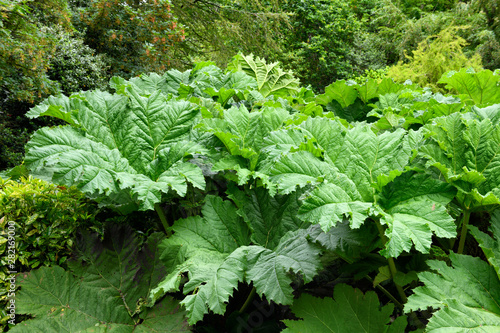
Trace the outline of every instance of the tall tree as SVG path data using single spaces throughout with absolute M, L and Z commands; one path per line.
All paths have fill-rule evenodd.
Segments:
M 32 1 L 24 0 L 18 1 L 0 0 L 0 102 L 15 100 L 32 102 L 36 99 L 58 90 L 58 85 L 47 77 L 46 72 L 50 65 L 50 61 L 57 42 L 55 36 L 42 28 L 47 24 L 58 25 L 67 30 L 71 29 L 70 17 L 66 1 L 62 0 L 48 0 Z
M 73 3 L 82 6 L 77 9 L 78 15 L 74 17 L 76 26 L 82 30 L 86 30 L 85 42 L 98 52 L 108 56 L 111 74 L 126 77 L 134 76 L 146 72 L 162 72 L 171 64 L 172 58 L 171 46 L 184 40 L 184 30 L 178 24 L 172 13 L 170 1 L 162 0 L 93 0 L 85 5 L 78 1 Z
M 173 12 L 185 29 L 186 37 L 185 42 L 176 44 L 174 48 L 177 67 L 190 67 L 194 60 L 211 60 L 224 67 L 234 55 L 241 51 L 245 54 L 252 53 L 260 57 L 264 57 L 268 59 L 275 59 L 277 54 L 281 51 L 281 43 L 288 26 L 288 17 L 282 8 L 282 1 L 278 0 L 261 1 L 257 0 L 244 1 L 240 0 L 172 0 L 172 6 Z

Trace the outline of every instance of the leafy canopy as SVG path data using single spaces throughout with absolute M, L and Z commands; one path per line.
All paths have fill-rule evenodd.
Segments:
M 315 186 L 308 193 L 298 211 L 299 218 L 308 222 L 320 224 L 323 230 L 327 231 L 345 218 L 349 219 L 351 228 L 359 228 L 368 217 L 378 219 L 387 227 L 385 234 L 388 240 L 382 254 L 395 258 L 403 251 L 409 251 L 414 243 L 417 250 L 424 253 L 429 252 L 433 232 L 440 237 L 455 237 L 455 224 L 444 207 L 454 197 L 454 191 L 446 184 L 429 176 L 409 171 L 404 172 L 421 140 L 421 135 L 417 132 L 398 130 L 377 135 L 366 126 L 359 125 L 347 130 L 340 122 L 322 118 L 308 120 L 296 128 L 288 129 L 290 138 L 298 128 L 306 133 L 301 139 L 303 144 L 296 146 L 295 151 L 286 152 L 280 156 L 270 169 L 271 181 L 275 182 L 280 193 L 291 193 L 298 187 Z M 311 152 L 311 146 L 305 143 L 314 139 L 321 153 Z

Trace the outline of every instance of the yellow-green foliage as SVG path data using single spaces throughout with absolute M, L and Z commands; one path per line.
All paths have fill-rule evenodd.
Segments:
M 482 70 L 481 58 L 479 54 L 475 54 L 472 58 L 467 58 L 463 52 L 463 49 L 467 44 L 464 39 L 457 35 L 457 31 L 461 28 L 451 26 L 441 31 L 438 35 L 429 37 L 425 40 L 421 42 L 411 56 L 406 55 L 407 63 L 400 62 L 396 65 L 389 68 L 388 76 L 399 82 L 403 82 L 409 79 L 414 83 L 418 83 L 421 87 L 429 86 L 437 90 L 440 90 L 437 84 L 443 73 L 452 70 L 457 70 L 464 68 L 472 67 L 476 70 Z
M 387 75 L 389 67 L 384 67 L 386 68 L 374 69 L 366 69 L 363 73 L 362 75 L 357 76 L 353 76 L 351 79 L 355 81 L 359 84 L 361 84 L 369 80 L 370 79 L 374 79 L 378 82 L 382 81 L 383 79 L 387 77 Z
M 0 331 L 9 319 L 5 310 L 9 282 L 5 279 L 10 277 L 9 270 L 20 272 L 30 270 L 39 266 L 56 264 L 64 266 L 66 259 L 70 256 L 76 230 L 83 227 L 87 227 L 91 229 L 100 229 L 95 219 L 98 210 L 95 203 L 85 198 L 83 194 L 74 188 L 64 188 L 29 176 L 18 181 L 0 179 L 0 308 Z M 15 251 L 9 247 L 9 225 L 13 230 L 10 234 L 14 239 Z M 15 262 L 13 268 L 9 266 L 9 255 L 14 257 Z

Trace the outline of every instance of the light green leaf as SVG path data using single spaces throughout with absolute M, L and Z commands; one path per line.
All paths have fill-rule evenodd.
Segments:
M 387 225 L 386 235 L 388 240 L 382 254 L 386 256 L 397 257 L 404 251 L 409 252 L 413 243 L 418 252 L 429 253 L 433 233 L 439 237 L 448 238 L 456 238 L 456 226 L 454 220 L 447 212 L 445 206 L 454 198 L 455 190 L 447 184 L 424 174 L 420 174 L 409 171 L 398 177 L 384 188 L 380 196 L 379 205 L 384 209 L 385 213 L 380 220 L 382 224 Z
M 190 155 L 206 152 L 199 146 L 185 141 L 199 115 L 199 111 L 190 102 L 169 100 L 158 90 L 147 96 L 141 96 L 135 85 L 128 85 L 120 95 L 96 91 L 74 94 L 69 99 L 69 103 L 76 108 L 73 114 L 79 126 L 71 126 L 44 128 L 36 132 L 27 146 L 26 166 L 33 171 L 48 174 L 54 182 L 68 186 L 77 185 L 79 189 L 106 204 L 117 204 L 110 199 L 119 197 L 133 199 L 141 210 L 153 209 L 155 203 L 160 202 L 162 194 L 174 189 L 179 195 L 185 195 L 188 181 L 198 188 L 204 189 L 204 180 L 200 169 L 186 162 Z M 46 100 L 51 106 L 58 107 L 61 99 Z
M 490 118 L 479 120 L 472 114 L 452 114 L 448 116 L 436 119 L 434 123 L 423 127 L 429 136 L 429 143 L 421 147 L 420 151 L 422 156 L 427 160 L 426 166 L 437 168 L 441 173 L 447 182 L 458 188 L 457 198 L 463 209 L 474 210 L 486 210 L 500 204 L 500 198 L 496 190 L 500 185 L 500 127 L 492 125 Z
M 500 102 L 500 88 L 498 84 L 500 77 L 489 70 L 483 70 L 476 73 L 473 69 L 466 69 L 464 68 L 459 71 L 451 71 L 443 74 L 438 83 L 446 84 L 446 88 L 456 91 L 461 96 L 463 96 L 470 100 L 472 100 L 475 105 L 488 105 L 495 104 Z
M 494 268 L 479 258 L 451 253 L 450 258 L 453 266 L 447 266 L 445 262 L 439 261 L 426 261 L 434 273 L 429 271 L 418 273 L 419 279 L 425 285 L 414 289 L 414 294 L 409 297 L 408 302 L 405 306 L 405 311 L 432 308 L 439 309 L 430 320 L 428 328 L 436 331 L 453 328 L 455 332 L 477 327 L 477 332 L 489 332 L 488 328 L 493 324 L 500 325 L 500 282 Z M 484 325 L 485 330 L 478 329 Z
M 252 282 L 255 287 L 258 294 L 277 303 L 288 305 L 292 303 L 293 299 L 293 289 L 290 284 L 294 281 L 289 272 L 293 272 L 301 275 L 302 280 L 306 283 L 310 282 L 317 273 L 321 266 L 319 258 L 320 250 L 316 245 L 309 242 L 306 238 L 306 234 L 304 230 L 300 230 L 287 233 L 280 241 L 277 247 L 273 250 L 268 249 L 258 246 L 251 246 L 248 252 L 248 261 L 250 266 L 247 272 L 246 280 L 248 283 Z
M 285 155 L 269 170 L 270 178 L 277 186 L 281 194 L 288 194 L 296 190 L 296 186 L 303 187 L 309 184 L 315 185 L 323 180 L 330 172 L 330 166 L 328 163 L 318 160 L 314 155 L 307 151 L 298 151 L 298 152 Z
M 63 95 L 58 96 L 50 96 L 40 104 L 30 109 L 25 115 L 29 118 L 36 118 L 42 116 L 49 116 L 57 118 L 65 121 L 70 124 L 75 125 L 77 124 L 76 115 L 79 102 L 71 100 L 67 97 Z
M 228 69 L 234 72 L 239 71 L 243 71 L 248 75 L 256 79 L 257 83 L 257 90 L 265 97 L 272 95 L 279 97 L 287 96 L 299 90 L 299 80 L 295 78 L 291 71 L 284 71 L 277 62 L 269 64 L 266 63 L 265 60 L 258 57 L 255 57 L 251 54 L 247 56 L 240 53 L 233 58 L 232 62 L 228 65 Z
M 298 211 L 298 215 L 302 220 L 320 224 L 322 229 L 326 232 L 345 217 L 349 219 L 351 223 L 351 228 L 357 229 L 361 226 L 368 215 L 368 211 L 372 206 L 372 202 L 364 202 L 355 185 L 352 181 L 342 174 L 338 174 L 338 176 L 334 182 L 320 185 L 313 190 Z
M 325 93 L 316 97 L 316 103 L 326 106 L 333 100 L 338 102 L 342 108 L 345 108 L 352 104 L 358 96 L 358 92 L 355 86 L 348 86 L 344 80 L 340 80 L 333 83 L 325 88 Z

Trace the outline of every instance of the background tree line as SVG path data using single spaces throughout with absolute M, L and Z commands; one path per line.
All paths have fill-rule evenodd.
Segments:
M 500 68 L 500 8 L 496 0 L 451 1 L 447 0 L 255 0 L 249 1 L 225 0 L 0 0 L 0 170 L 22 162 L 24 145 L 30 134 L 44 122 L 25 119 L 24 115 L 28 109 L 49 95 L 93 89 L 104 89 L 108 80 L 115 75 L 128 78 L 148 72 L 163 72 L 171 68 L 188 69 L 195 61 L 210 60 L 223 68 L 238 51 L 281 62 L 285 68 L 292 69 L 305 85 L 310 85 L 317 91 L 338 79 L 358 79 L 388 75 L 396 79 L 410 78 L 421 85 L 433 85 L 444 71 L 469 65 L 491 69 Z

